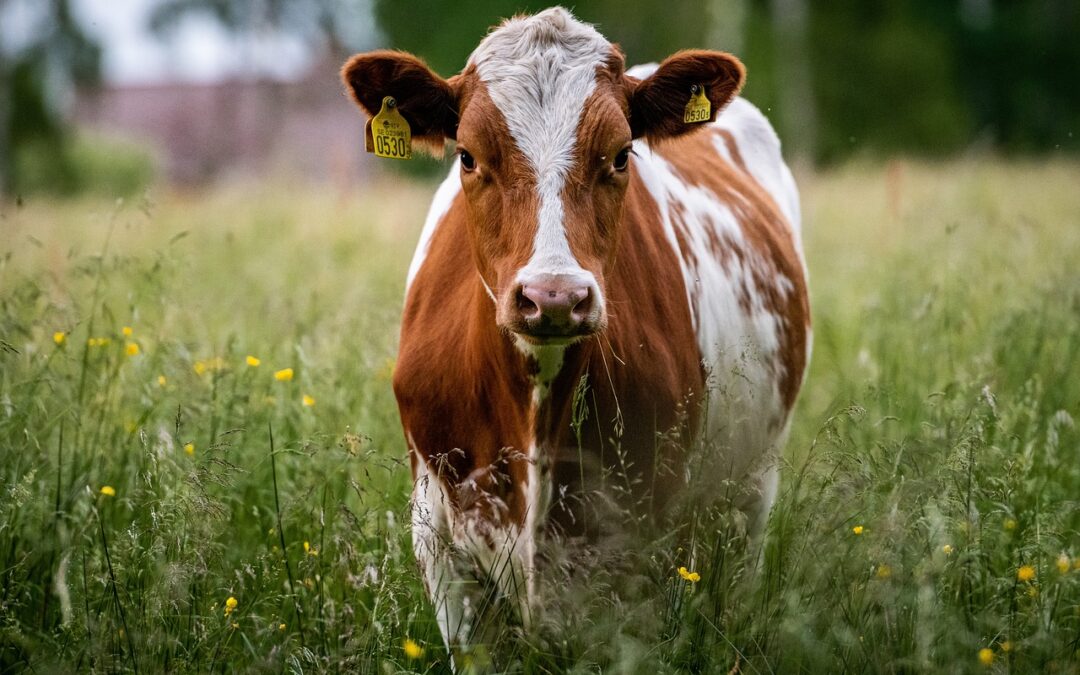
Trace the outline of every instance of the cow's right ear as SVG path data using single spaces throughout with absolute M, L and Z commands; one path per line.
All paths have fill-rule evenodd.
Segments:
M 384 97 L 391 96 L 396 99 L 398 110 L 409 124 L 413 140 L 434 150 L 441 152 L 445 138 L 455 139 L 458 120 L 458 97 L 453 84 L 435 74 L 425 63 L 412 54 L 389 49 L 354 55 L 344 65 L 341 72 L 342 78 L 357 103 L 371 118 L 379 112 Z

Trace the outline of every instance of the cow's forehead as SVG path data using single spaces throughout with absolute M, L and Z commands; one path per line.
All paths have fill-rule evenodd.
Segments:
M 490 33 L 471 55 L 469 61 L 486 87 L 491 100 L 500 111 L 519 150 L 529 159 L 540 183 L 545 178 L 564 177 L 570 166 L 577 126 L 586 101 L 595 89 L 598 69 L 610 60 L 613 47 L 594 27 L 576 20 L 566 9 L 556 7 L 532 16 L 510 19 Z

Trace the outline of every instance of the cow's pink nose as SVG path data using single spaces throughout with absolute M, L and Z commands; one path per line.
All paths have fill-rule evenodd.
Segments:
M 544 279 L 525 283 L 519 288 L 516 297 L 516 308 L 527 333 L 538 337 L 553 336 L 568 336 L 577 334 L 592 312 L 593 298 L 589 286 L 583 285 L 578 281 L 553 276 Z

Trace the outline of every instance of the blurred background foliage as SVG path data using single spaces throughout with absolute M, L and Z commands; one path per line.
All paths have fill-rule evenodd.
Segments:
M 570 7 L 581 19 L 595 23 L 608 38 L 621 45 L 631 63 L 658 60 L 681 48 L 704 47 L 733 51 L 746 62 L 750 76 L 744 94 L 767 112 L 777 127 L 788 153 L 818 165 L 840 162 L 853 156 L 886 157 L 897 155 L 936 157 L 965 152 L 1028 154 L 1076 153 L 1080 148 L 1080 90 L 1075 77 L 1080 68 L 1080 4 L 1072 0 L 893 0 L 885 3 L 854 0 L 693 0 L 677 3 L 584 0 Z M 233 33 L 274 31 L 299 36 L 308 49 L 327 56 L 314 64 L 333 76 L 331 64 L 353 51 L 386 46 L 415 52 L 443 75 L 456 73 L 485 32 L 505 16 L 538 10 L 550 3 L 528 0 L 481 0 L 469 3 L 423 0 L 144 0 L 153 4 L 146 29 L 163 40 L 186 16 L 208 17 Z M 42 0 L 46 11 L 26 36 L 0 29 L 0 187 L 9 194 L 38 190 L 64 194 L 93 188 L 96 179 L 78 148 L 65 113 L 72 91 L 98 86 L 102 48 L 77 18 L 80 0 Z M 145 162 L 128 156 L 121 174 L 140 176 Z M 127 181 L 111 178 L 102 182 L 108 190 Z M 0 17 L 5 6 L 21 0 L 0 0 Z

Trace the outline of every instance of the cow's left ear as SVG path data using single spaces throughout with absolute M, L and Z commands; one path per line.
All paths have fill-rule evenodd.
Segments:
M 737 58 L 728 53 L 706 50 L 686 50 L 675 54 L 663 61 L 654 73 L 640 82 L 628 77 L 631 134 L 636 138 L 644 136 L 651 141 L 677 136 L 698 128 L 701 124 L 684 122 L 684 113 L 692 95 L 694 85 L 702 86 L 711 105 L 710 122 L 738 94 L 745 80 L 745 68 Z
M 458 98 L 453 78 L 449 81 L 438 76 L 420 59 L 409 53 L 390 50 L 379 50 L 352 56 L 344 65 L 341 72 L 342 78 L 356 102 L 371 118 L 379 112 L 384 97 L 391 96 L 396 99 L 398 110 L 409 124 L 413 141 L 436 153 L 441 152 L 446 138 L 455 139 L 458 121 Z

